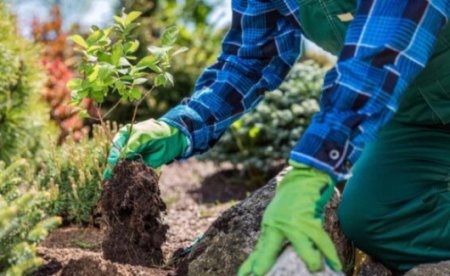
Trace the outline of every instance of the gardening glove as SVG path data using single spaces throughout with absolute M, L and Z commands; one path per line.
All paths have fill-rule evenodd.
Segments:
M 152 119 L 150 119 L 133 125 L 133 127 L 129 124 L 120 129 L 113 139 L 113 143 L 107 161 L 107 167 L 104 173 L 104 178 L 109 180 L 112 176 L 113 170 L 120 158 L 132 160 L 138 159 L 143 161 L 146 165 L 157 168 L 164 164 L 171 162 L 176 158 L 183 155 L 187 147 L 187 140 L 184 134 L 176 128 L 171 126 L 164 122 Z
M 322 227 L 324 207 L 333 194 L 335 184 L 326 173 L 293 161 L 289 162 L 293 169 L 287 173 L 277 187 L 275 196 L 266 209 L 263 217 L 260 236 L 254 251 L 241 266 L 238 273 L 239 276 L 250 275 L 263 275 L 268 272 L 277 259 L 282 248 L 285 240 L 289 241 L 298 255 L 312 273 L 323 269 L 323 256 L 331 269 L 338 271 L 342 269 L 340 261 L 333 243 Z

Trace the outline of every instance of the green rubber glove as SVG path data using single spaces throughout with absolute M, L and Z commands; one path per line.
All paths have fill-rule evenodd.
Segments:
M 285 240 L 289 241 L 298 255 L 312 273 L 323 269 L 323 256 L 332 270 L 338 271 L 342 269 L 341 264 L 334 245 L 329 236 L 322 227 L 324 207 L 334 193 L 334 183 L 328 174 L 291 160 L 289 164 L 294 168 L 289 171 L 278 185 L 275 196 L 266 209 L 263 217 L 260 236 L 254 251 L 241 266 L 238 273 L 239 276 L 250 275 L 263 275 L 268 272 L 277 259 L 283 246 Z
M 103 175 L 105 179 L 110 179 L 113 174 L 113 170 L 120 158 L 132 160 L 141 159 L 146 165 L 157 168 L 164 164 L 171 162 L 176 158 L 184 154 L 187 147 L 187 140 L 184 134 L 176 128 L 171 126 L 164 122 L 152 119 L 150 119 L 136 124 L 131 129 L 131 135 L 129 130 L 131 126 L 129 124 L 119 130 L 113 140 L 113 144 L 111 148 L 107 162 L 107 167 Z

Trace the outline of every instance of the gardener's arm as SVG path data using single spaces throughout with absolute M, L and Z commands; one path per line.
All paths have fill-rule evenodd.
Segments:
M 205 70 L 197 82 L 193 96 L 171 110 L 159 120 L 151 119 L 134 125 L 131 132 L 129 126 L 123 127 L 115 137 L 108 159 L 108 165 L 104 175 L 106 179 L 110 178 L 114 167 L 121 157 L 129 159 L 142 159 L 145 164 L 155 168 L 179 158 L 185 158 L 208 150 L 231 124 L 241 116 L 252 109 L 263 97 L 264 93 L 278 87 L 301 54 L 302 36 L 298 20 L 298 7 L 295 0 L 283 1 L 249 0 L 232 0 L 232 25 L 222 44 L 223 50 L 215 64 Z
M 289 6 L 290 1 L 244 0 L 234 0 L 232 9 L 233 15 L 231 28 L 224 40 L 222 46 L 223 50 L 215 64 L 205 70 L 197 82 L 193 96 L 168 112 L 161 120 L 181 130 L 187 137 L 188 147 L 183 156 L 185 158 L 208 150 L 220 137 L 228 127 L 245 113 L 251 110 L 262 99 L 265 92 L 277 88 L 283 80 L 300 55 L 302 44 L 302 36 L 298 21 L 298 8 L 293 9 L 296 5 Z
M 345 44 L 336 66 L 326 75 L 321 100 L 321 111 L 314 116 L 311 124 L 291 154 L 292 160 L 313 166 L 330 174 L 336 181 L 350 178 L 348 167 L 356 162 L 366 142 L 373 140 L 381 127 L 388 122 L 398 107 L 402 94 L 426 64 L 433 50 L 438 34 L 449 18 L 450 10 L 450 2 L 445 0 L 389 1 L 371 1 L 360 1 L 357 13 L 347 32 Z
M 361 2 L 356 15 L 348 30 L 344 48 L 335 67 L 326 76 L 321 103 L 321 111 L 314 118 L 310 126 L 299 143 L 292 152 L 290 163 L 294 169 L 288 172 L 277 188 L 276 194 L 264 214 L 260 236 L 255 250 L 240 268 L 239 275 L 264 275 L 275 262 L 285 240 L 289 240 L 298 254 L 311 271 L 322 270 L 322 255 L 326 259 L 329 266 L 335 270 L 340 270 L 341 266 L 334 247 L 329 237 L 322 228 L 323 208 L 332 194 L 333 186 L 329 174 L 336 180 L 341 180 L 349 177 L 347 162 L 356 162 L 364 144 L 374 138 L 380 128 L 386 124 L 398 107 L 400 97 L 407 87 L 426 64 L 432 52 L 438 33 L 449 17 L 450 13 L 450 2 L 445 0 L 429 1 L 385 1 L 366 0 Z

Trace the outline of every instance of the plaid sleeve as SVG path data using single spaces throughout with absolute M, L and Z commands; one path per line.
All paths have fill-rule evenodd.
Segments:
M 364 144 L 374 139 L 380 128 L 387 123 L 398 108 L 400 97 L 412 81 L 425 66 L 431 54 L 439 32 L 447 22 L 450 12 L 450 1 L 442 0 L 387 1 L 382 0 L 365 0 L 360 2 L 356 15 L 347 32 L 344 47 L 334 68 L 328 72 L 325 78 L 321 101 L 321 111 L 314 116 L 311 124 L 300 141 L 291 153 L 291 159 L 310 165 L 328 172 L 338 181 L 350 178 L 349 167 L 356 162 L 362 151 Z
M 181 130 L 188 138 L 188 148 L 183 158 L 206 151 L 216 142 L 228 127 L 245 113 L 254 108 L 263 97 L 264 93 L 278 87 L 300 55 L 302 47 L 302 37 L 298 17 L 298 7 L 297 0 L 272 1 L 262 0 L 232 0 L 232 22 L 231 27 L 222 44 L 222 52 L 219 56 L 217 62 L 205 70 L 197 81 L 193 95 L 171 110 L 160 119 Z

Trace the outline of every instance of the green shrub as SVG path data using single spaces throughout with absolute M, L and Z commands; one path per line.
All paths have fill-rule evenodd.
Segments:
M 318 100 L 325 70 L 312 60 L 296 64 L 286 79 L 277 90 L 267 93 L 265 99 L 259 104 L 255 110 L 244 116 L 229 129 L 214 148 L 203 157 L 218 162 L 228 161 L 236 165 L 242 165 L 245 173 L 253 177 L 258 176 L 267 176 L 275 161 L 287 159 L 292 148 L 298 141 L 310 121 L 312 115 L 319 110 Z
M 56 217 L 49 217 L 44 210 L 45 204 L 50 200 L 50 193 L 36 190 L 34 186 L 31 182 L 32 175 L 28 165 L 24 159 L 19 159 L 6 168 L 5 162 L 0 162 L 0 275 L 22 275 L 36 268 L 41 264 L 41 260 L 36 256 L 36 244 L 48 235 L 49 231 L 56 227 L 60 223 L 60 219 Z
M 16 23 L 3 4 L 0 3 L 0 150 L 0 159 L 9 164 L 18 157 L 26 157 L 31 158 L 39 147 L 42 140 L 43 130 L 48 124 L 48 113 L 44 104 L 39 101 L 40 94 L 42 90 L 43 71 L 39 66 L 39 49 L 19 36 L 15 27 Z
M 70 223 L 86 224 L 90 222 L 102 189 L 102 175 L 105 165 L 110 142 L 104 131 L 98 126 L 94 126 L 92 138 L 88 138 L 86 135 L 77 143 L 70 139 L 60 147 L 52 146 L 40 153 L 43 158 L 37 170 L 36 182 L 41 189 L 47 189 L 57 196 L 49 204 L 48 209 L 51 214 L 58 215 L 62 217 L 65 224 Z M 114 134 L 118 128 L 114 126 L 110 131 Z

